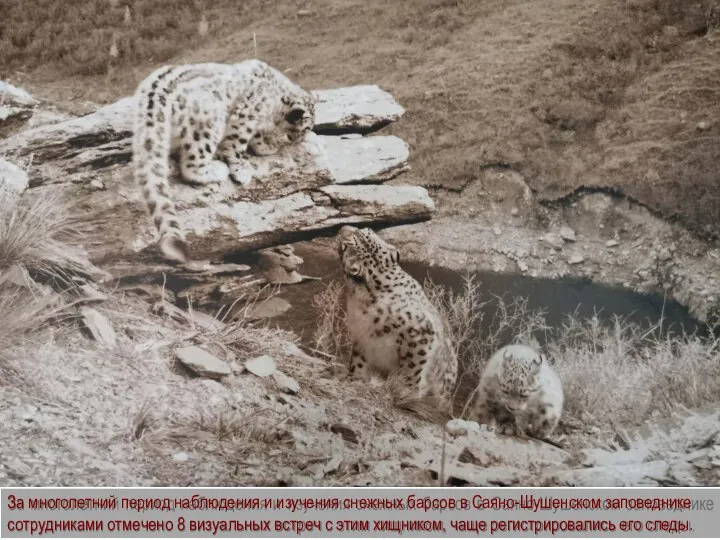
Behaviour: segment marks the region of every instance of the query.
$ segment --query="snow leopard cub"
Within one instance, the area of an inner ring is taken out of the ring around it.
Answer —
[[[561,381],[542,353],[527,345],[515,344],[500,348],[488,361],[480,380],[473,416],[478,422],[489,425],[496,424],[498,431],[506,434],[527,435],[539,439],[546,439],[552,434],[559,422],[562,412],[564,397]]]
[[[298,143],[314,125],[315,108],[313,96],[277,70],[260,60],[249,60],[235,64],[208,63],[166,66],[158,69],[141,82],[136,92],[137,107],[133,137],[133,165],[136,178],[160,236],[160,250],[168,259],[185,263],[188,257],[184,235],[178,221],[168,182],[170,154],[179,151],[181,177],[184,182],[198,185],[223,182],[228,178],[242,185],[248,185],[252,179],[244,156],[248,148],[257,155],[274,154],[278,148],[274,141]]]

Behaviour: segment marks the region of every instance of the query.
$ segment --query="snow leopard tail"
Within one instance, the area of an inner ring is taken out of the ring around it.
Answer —
[[[433,423],[444,424],[451,419],[451,403],[445,403],[442,397],[430,394],[419,396],[415,390],[408,387],[403,377],[396,374],[391,374],[386,381],[384,387],[391,399],[392,404],[399,409],[407,411],[422,419]]]
[[[136,181],[141,190],[154,224],[159,233],[159,247],[165,258],[180,262],[186,262],[188,258],[185,239],[176,217],[175,205],[170,197],[169,172],[169,164],[172,142],[172,103],[170,97],[178,83],[183,77],[184,70],[176,66],[166,66],[156,70],[140,84],[136,93],[137,110],[134,123],[133,144],[133,166]]]

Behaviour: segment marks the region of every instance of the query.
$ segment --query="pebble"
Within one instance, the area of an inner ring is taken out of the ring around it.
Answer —
[[[214,378],[219,378],[231,373],[230,365],[197,346],[189,346],[178,349],[175,353],[177,359],[190,369],[199,375]]]
[[[456,436],[467,435],[469,431],[475,431],[480,429],[480,426],[478,422],[465,420],[461,419],[452,419],[445,425],[446,432],[452,436]]]
[[[606,247],[615,247],[619,245],[619,242],[616,240],[613,239],[609,240],[605,243]]]
[[[568,259],[568,263],[572,265],[580,264],[580,263],[584,262],[584,258],[582,255],[576,254],[577,255],[573,255]]]
[[[276,372],[277,368],[276,364],[273,358],[268,355],[263,355],[250,360],[246,361],[245,368],[250,372],[259,377],[264,378],[274,374]]]
[[[290,394],[296,394],[300,391],[300,387],[295,379],[281,372],[276,370],[272,375],[273,378],[281,391]]]
[[[552,233],[546,233],[542,238],[543,241],[552,247],[557,250],[561,250],[564,244],[563,240],[557,235]]]
[[[86,306],[80,307],[80,313],[82,317],[82,321],[85,327],[90,333],[95,340],[110,348],[116,346],[116,335],[110,322],[106,317],[96,310]]]
[[[568,242],[576,242],[576,235],[575,231],[571,228],[564,225],[559,231],[560,237],[564,240]]]

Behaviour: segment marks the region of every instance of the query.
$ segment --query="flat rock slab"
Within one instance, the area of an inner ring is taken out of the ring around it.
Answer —
[[[255,319],[259,319],[276,317],[288,311],[292,306],[288,301],[280,297],[273,297],[256,304],[249,310],[248,318]]]
[[[225,362],[201,348],[196,346],[187,346],[179,349],[175,351],[175,357],[184,365],[199,375],[211,378],[218,379],[231,373],[230,366]]]
[[[243,249],[257,249],[279,243],[294,235],[301,237],[301,233],[318,233],[331,230],[339,225],[347,223],[406,222],[429,218],[435,211],[434,203],[424,188],[412,186],[356,185],[320,187],[312,191],[301,191],[278,199],[250,202],[229,200],[216,193],[202,195],[203,204],[198,205],[196,200],[179,202],[177,210],[179,220],[188,232],[187,239],[191,253],[201,253],[212,256]],[[130,249],[138,253],[155,248],[155,234],[149,223],[140,223],[145,233],[134,239]]]
[[[377,136],[354,138],[320,136],[324,154],[328,157],[328,165],[335,184],[386,181],[409,169],[408,161],[409,157],[409,149],[404,140],[394,136]]]
[[[316,117],[315,130],[319,133],[323,132],[352,131],[361,132],[374,130],[397,120],[404,115],[405,109],[396,102],[391,94],[374,85],[359,85],[359,86],[313,91],[316,98]]]
[[[111,324],[107,318],[95,309],[83,305],[79,310],[82,317],[82,321],[84,326],[95,340],[107,347],[112,349],[116,344],[116,334]]]
[[[277,368],[275,360],[268,355],[264,355],[249,360],[245,362],[245,368],[251,373],[259,377],[264,378],[272,375],[276,372]]]
[[[28,153],[35,147],[43,150],[35,157],[41,161],[54,158],[54,151],[62,154],[64,145],[78,153],[79,149],[110,144],[103,150],[107,153],[116,148],[112,143],[125,139],[129,139],[132,133],[132,120],[136,104],[135,96],[130,96],[102,108],[91,114],[57,123],[34,128],[16,136],[18,140],[7,147],[26,147]],[[365,85],[345,88],[319,90],[314,92],[318,100],[316,107],[316,129],[319,134],[328,131],[378,128],[400,118],[404,113],[404,109],[394,100],[390,94],[373,85]],[[97,160],[102,157],[103,152],[97,152]]]

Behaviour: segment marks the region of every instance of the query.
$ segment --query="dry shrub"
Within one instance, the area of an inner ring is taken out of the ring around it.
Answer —
[[[31,202],[24,198],[12,202],[4,201],[0,223],[0,346],[6,348],[23,342],[26,335],[41,329],[51,320],[63,314],[67,306],[62,297],[54,294],[47,285],[38,285],[36,279],[64,288],[72,287],[71,273],[82,269],[74,244],[78,237],[77,222],[62,199],[52,194],[46,193]],[[14,280],[23,280],[20,284],[11,282],[11,275]]]
[[[190,426],[196,429],[213,435],[220,441],[226,440],[236,443],[244,442],[250,444],[276,444],[289,441],[287,431],[277,424],[269,421],[261,415],[251,414],[242,414],[236,411],[220,411],[215,413],[199,412]]]
[[[319,351],[334,357],[342,361],[349,359],[351,345],[347,333],[345,323],[345,314],[342,283],[338,281],[331,281],[325,290],[314,297],[312,303],[317,313],[317,327],[313,337],[315,348]]]
[[[10,290],[0,290],[0,346],[4,349],[23,342],[26,335],[43,329],[52,318],[62,313],[63,305],[56,305],[52,300],[25,290],[14,289]]]
[[[79,222],[64,199],[48,190],[31,201],[23,197],[10,208],[4,208],[0,223],[0,269],[6,270],[14,266],[22,267],[33,278],[40,277],[67,286],[71,286],[70,274],[74,271],[82,272],[83,268],[76,242],[80,239]]]
[[[720,350],[717,340],[707,340],[691,335],[661,336],[655,327],[645,331],[618,318],[604,325],[597,317],[582,321],[570,315],[564,324],[557,329],[555,339],[547,346],[564,386],[566,396],[565,415],[587,424],[604,427],[619,425],[637,425],[655,415],[665,416],[680,406],[697,407],[715,401],[720,393]]]

